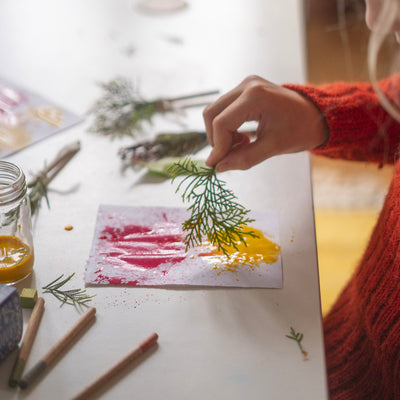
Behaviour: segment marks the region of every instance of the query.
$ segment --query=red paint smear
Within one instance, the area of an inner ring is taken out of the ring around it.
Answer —
[[[131,270],[130,266],[148,269],[153,269],[164,263],[178,263],[186,258],[186,252],[182,234],[176,234],[167,232],[165,227],[158,230],[140,225],[127,225],[122,228],[118,228],[107,226],[101,233],[99,239],[104,242],[99,253],[107,258],[107,261],[115,267],[126,267]]]
[[[107,281],[109,284],[114,285],[121,285],[122,283],[134,286],[139,284],[139,281],[137,280],[128,281],[124,280],[124,283],[123,280],[121,278],[113,277],[108,277],[102,274],[98,274],[96,280],[98,282]]]

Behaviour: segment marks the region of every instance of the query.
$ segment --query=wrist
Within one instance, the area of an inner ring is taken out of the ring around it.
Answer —
[[[298,97],[298,101],[302,104],[303,112],[304,130],[305,130],[304,134],[308,136],[308,149],[311,150],[324,145],[328,142],[330,135],[330,129],[324,114],[317,104],[305,93],[301,90],[301,86],[291,85],[282,85],[285,87],[293,91]]]

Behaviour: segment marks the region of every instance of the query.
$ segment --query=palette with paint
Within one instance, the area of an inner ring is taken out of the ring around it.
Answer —
[[[4,157],[24,148],[66,128],[74,125],[82,120],[82,118],[48,100],[41,96],[31,91],[19,87],[13,83],[8,82],[0,77],[0,157]]]
[[[127,207],[107,205],[100,205],[98,212],[92,245],[85,271],[85,280],[87,285],[115,285],[148,286],[181,285],[282,288],[282,270],[279,240],[279,224],[277,211],[253,211],[249,214],[255,220],[250,227],[256,230],[259,238],[250,240],[247,245],[239,244],[239,251],[232,251],[229,258],[205,243],[195,248],[186,249],[184,241],[185,234],[182,230],[182,223],[189,216],[185,208],[161,207]]]

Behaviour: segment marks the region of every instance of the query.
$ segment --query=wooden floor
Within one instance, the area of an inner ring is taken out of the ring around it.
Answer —
[[[316,229],[320,275],[322,309],[324,314],[328,311],[345,284],[352,274],[364,250],[382,204],[392,173],[392,167],[379,168],[368,164],[325,159],[320,157],[312,157],[312,170],[316,223]],[[308,0],[306,12],[307,20],[307,44],[308,82],[316,84],[338,81],[361,81],[368,80],[368,73],[366,61],[369,33],[364,20],[364,0],[316,0]],[[379,70],[383,77],[386,73],[384,69],[394,43],[389,40],[382,51]]]

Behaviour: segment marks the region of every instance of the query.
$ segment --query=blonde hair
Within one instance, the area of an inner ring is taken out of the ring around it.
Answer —
[[[381,11],[379,15],[373,30],[370,35],[368,47],[368,64],[369,76],[374,89],[377,94],[378,98],[382,105],[391,116],[400,122],[400,111],[388,98],[379,87],[377,75],[377,69],[379,53],[385,39],[389,32],[391,27],[394,22],[400,8],[399,0],[384,0]]]

